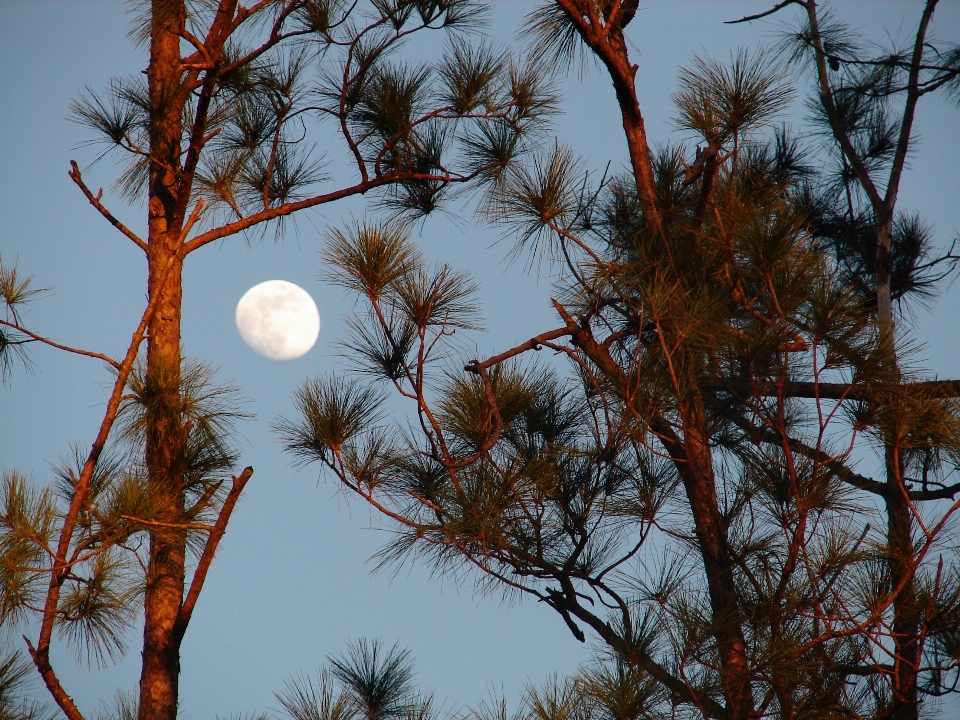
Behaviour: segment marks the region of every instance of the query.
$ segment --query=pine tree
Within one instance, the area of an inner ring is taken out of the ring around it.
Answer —
[[[937,284],[953,274],[959,257],[953,244],[945,253],[937,250],[932,232],[918,215],[897,210],[897,200],[912,146],[917,107],[922,98],[939,90],[955,94],[960,85],[960,45],[938,41],[931,25],[939,2],[928,0],[918,9],[915,29],[905,45],[889,47],[872,42],[813,1],[795,3],[802,8],[800,24],[787,30],[783,45],[791,61],[812,74],[817,96],[815,122],[829,139],[827,154],[833,166],[822,191],[814,196],[813,232],[834,257],[843,279],[875,308],[874,321],[883,339],[887,381],[895,386],[911,379],[902,367],[911,360],[901,315],[906,302],[935,295]],[[872,491],[885,505],[885,561],[894,592],[890,619],[885,623],[889,650],[881,655],[872,670],[889,678],[889,718],[918,718],[924,696],[936,696],[953,686],[941,657],[954,655],[953,638],[938,631],[938,619],[930,622],[931,592],[925,572],[921,538],[927,534],[922,505],[956,498],[959,488],[941,483],[941,449],[936,434],[917,437],[915,427],[891,416],[877,422],[878,439],[883,443],[884,482]],[[909,403],[924,403],[926,398],[907,388]],[[943,396],[956,397],[956,388],[944,388]]]
[[[58,344],[25,325],[20,310],[36,293],[11,264],[0,267],[5,314],[0,320],[0,365],[6,374],[33,341],[107,362],[115,376],[106,411],[89,452],[78,451],[53,482],[37,488],[15,470],[5,475],[0,496],[0,619],[6,627],[20,620],[38,619],[39,632],[28,644],[32,661],[61,711],[72,720],[83,718],[49,662],[55,636],[74,642],[90,662],[110,661],[124,651],[124,632],[142,608],[144,629],[137,715],[140,720],[174,720],[177,712],[180,647],[219,542],[252,468],[231,475],[240,458],[230,443],[231,424],[237,417],[234,389],[215,385],[207,365],[184,358],[180,339],[184,264],[193,253],[234,235],[261,233],[293,214],[351,196],[372,195],[398,218],[422,217],[444,203],[455,187],[496,181],[510,159],[529,145],[553,104],[549,76],[538,63],[525,63],[487,44],[469,42],[466,33],[482,21],[482,8],[471,0],[260,0],[247,7],[233,0],[155,0],[136,4],[135,39],[148,47],[149,63],[143,77],[115,79],[103,93],[82,95],[72,106],[74,119],[88,126],[121,168],[114,188],[122,198],[145,205],[147,233],[142,237],[115,218],[101,192],[90,190],[79,165],[72,162],[69,175],[95,211],[145,254],[147,304],[123,359]],[[453,39],[447,54],[436,64],[398,62],[391,54],[415,36],[435,31]],[[324,156],[338,141],[354,162],[347,170],[324,166]],[[311,139],[317,127],[332,141]],[[343,175],[335,184],[327,170]]]
[[[555,268],[557,328],[531,331],[531,340],[484,359],[464,355],[462,335],[481,324],[470,278],[445,266],[430,268],[400,227],[378,222],[329,233],[325,258],[330,280],[366,300],[345,343],[351,368],[371,378],[365,385],[333,375],[306,383],[295,397],[297,416],[278,425],[289,451],[302,462],[320,461],[342,484],[390,520],[397,536],[382,552],[384,563],[416,555],[454,575],[473,570],[483,586],[534,598],[556,611],[577,639],[598,638],[609,655],[592,688],[619,709],[610,716],[738,718],[917,717],[923,699],[956,688],[960,610],[960,564],[954,550],[960,444],[956,381],[938,381],[903,365],[905,347],[893,329],[892,299],[935,290],[953,267],[952,253],[931,260],[918,226],[895,218],[893,201],[865,216],[863,196],[846,212],[844,191],[865,183],[862,171],[847,171],[845,186],[832,185],[776,121],[792,96],[785,72],[771,55],[736,52],[727,64],[700,57],[680,75],[674,123],[699,143],[650,148],[618,2],[559,0],[541,5],[526,21],[536,54],[563,64],[581,49],[594,56],[612,80],[630,153],[627,173],[591,179],[571,149],[560,147],[509,167],[490,187],[481,206],[487,218],[514,233],[518,249]],[[818,34],[814,2],[785,3],[808,9],[808,23],[794,37],[822,67],[836,65],[853,78],[833,92],[853,130],[824,110],[836,141],[869,149],[867,167],[903,169],[918,92],[955,83],[955,50],[930,48],[923,37],[936,3],[927,3],[911,60],[861,60]],[[386,423],[385,390],[409,401],[411,414]],[[857,461],[879,446],[880,480],[859,473]],[[894,97],[908,97],[908,109],[891,131],[884,110]],[[531,360],[547,349],[559,360]]]

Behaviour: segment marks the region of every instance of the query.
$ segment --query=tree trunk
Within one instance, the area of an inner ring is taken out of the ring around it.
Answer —
[[[151,299],[159,296],[158,307],[149,325],[146,374],[147,389],[146,454],[149,493],[156,503],[159,516],[178,522],[184,510],[181,461],[185,433],[180,408],[182,260],[179,254],[184,211],[181,205],[179,172],[182,125],[180,33],[184,27],[185,9],[182,0],[153,0],[148,81],[150,105],[150,160],[148,193],[149,293]],[[161,529],[151,532],[144,606],[145,610],[140,693],[139,720],[176,720],[178,703],[179,642],[173,630],[183,600],[187,536],[182,529]]]
[[[894,589],[903,586],[894,601],[893,639],[894,651],[892,686],[893,704],[888,716],[892,720],[917,720],[919,712],[918,678],[922,647],[921,636],[922,618],[918,604],[916,582],[914,578],[915,552],[912,538],[913,522],[911,504],[904,482],[903,464],[898,451],[898,438],[890,437],[885,444],[887,531],[891,584]],[[890,381],[900,382],[901,376],[896,349],[891,286],[892,262],[891,241],[893,212],[888,206],[875,210],[878,223],[875,277],[877,304],[877,322],[886,371]]]
[[[888,523],[887,532],[891,587],[895,589],[904,584],[893,603],[894,612],[893,631],[894,655],[892,684],[893,704],[888,716],[892,720],[917,720],[919,714],[918,673],[922,650],[921,635],[922,617],[914,575],[915,552],[912,537],[913,522],[909,499],[903,481],[902,465],[894,448],[888,443],[886,461],[888,478],[886,504]]]
[[[177,471],[183,442],[183,430],[179,414],[181,273],[180,260],[174,260],[174,266],[168,273],[163,288],[152,287],[152,292],[160,292],[162,297],[155,320],[151,323],[147,357],[148,392],[158,404],[148,409],[146,456],[148,472],[148,492],[161,516],[175,523],[182,517],[184,506],[181,474]],[[179,664],[179,642],[172,631],[183,600],[186,552],[185,531],[160,529],[150,533],[149,561],[144,604],[145,609],[139,720],[175,720],[177,712]],[[171,257],[168,251],[157,252],[151,248],[151,281],[165,266]]]
[[[878,224],[875,275],[876,292],[878,308],[878,325],[883,341],[887,344],[891,355],[894,347],[891,284],[892,264],[891,241],[892,224],[891,219],[877,216]]]
[[[683,443],[686,463],[678,463],[678,468],[692,513],[707,582],[720,661],[720,675],[730,720],[747,720],[755,716],[754,700],[750,680],[750,667],[736,587],[735,564],[729,548],[726,524],[721,516],[716,490],[716,483],[708,438],[706,413],[701,398],[694,392],[680,405],[680,412],[683,419]]]

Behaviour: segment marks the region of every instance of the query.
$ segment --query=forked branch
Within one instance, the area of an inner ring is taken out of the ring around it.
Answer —
[[[85,720],[62,686],[50,663],[49,653],[59,602],[61,589],[72,568],[67,560],[77,523],[88,496],[92,477],[107,440],[116,420],[124,389],[137,357],[151,320],[159,304],[160,293],[156,293],[149,302],[133,335],[115,381],[99,431],[81,470],[69,507],[63,519],[43,610],[40,632],[36,647],[26,639],[30,655],[52,697],[69,720]],[[161,272],[160,283],[164,282],[173,266],[173,256]]]
[[[102,189],[95,196],[84,182],[76,161],[70,160],[71,169],[68,173],[69,177],[74,181],[94,208],[118,230],[146,253],[148,250],[148,244],[138,236],[115,217],[100,201],[102,194]]]
[[[232,486],[221,508],[216,522],[210,532],[192,579],[190,587],[174,623],[173,638],[178,647],[185,633],[220,541],[225,533],[228,522],[243,490],[253,473],[253,467],[246,467],[239,476],[232,477]]]

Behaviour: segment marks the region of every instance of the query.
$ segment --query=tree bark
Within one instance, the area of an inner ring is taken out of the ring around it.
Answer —
[[[918,677],[922,651],[921,632],[923,619],[918,597],[915,575],[915,550],[912,537],[913,523],[911,504],[903,480],[902,464],[895,442],[888,442],[886,449],[887,492],[885,498],[887,514],[887,539],[891,587],[895,589],[903,585],[893,602],[894,614],[893,631],[894,657],[892,683],[893,705],[888,715],[891,720],[918,720],[920,707],[918,688]]]
[[[707,417],[702,399],[694,384],[687,396],[681,400],[679,408],[683,424],[683,459],[675,458],[693,518],[708,587],[717,645],[720,657],[720,674],[729,719],[746,720],[755,716],[755,706],[750,680],[750,666],[736,586],[735,563],[730,550],[727,525],[721,515],[716,489],[716,481],[710,447]],[[691,371],[689,381],[695,381]]]
[[[582,9],[575,0],[558,0],[558,4],[568,16],[582,38],[605,67],[613,83],[620,111],[639,200],[643,209],[645,220],[654,234],[659,235],[663,233],[662,221],[658,207],[656,185],[644,121],[637,96],[635,79],[638,66],[631,64],[627,45],[622,26],[604,26],[599,21],[599,16],[592,18],[585,17]]]
[[[148,228],[149,262],[148,295],[158,298],[158,306],[149,326],[146,371],[148,401],[146,427],[146,459],[149,495],[156,500],[158,515],[175,523],[182,517],[184,506],[182,475],[178,467],[185,439],[180,410],[180,393],[182,278],[181,234],[185,211],[181,200],[179,170],[182,133],[180,35],[186,21],[183,0],[153,0],[148,81],[150,108],[150,157],[148,199]],[[178,700],[179,658],[180,643],[173,630],[183,600],[186,553],[186,532],[178,529],[158,529],[151,532],[144,609],[144,632],[138,720],[176,720]],[[173,263],[165,279],[159,276],[168,263]]]

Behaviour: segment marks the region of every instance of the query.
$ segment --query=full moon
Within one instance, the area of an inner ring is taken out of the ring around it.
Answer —
[[[241,338],[255,351],[273,360],[283,360],[297,358],[308,352],[316,342],[320,327],[320,316],[316,305],[311,296],[301,287],[283,280],[269,280],[250,288],[241,298],[236,308],[235,319]]]

